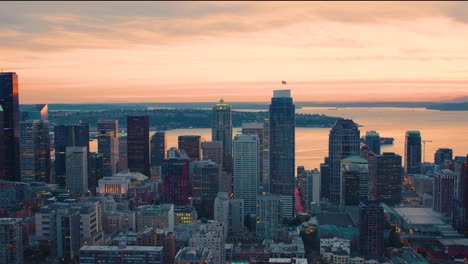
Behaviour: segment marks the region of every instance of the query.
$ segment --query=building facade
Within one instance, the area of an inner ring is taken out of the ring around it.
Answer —
[[[87,151],[87,147],[67,147],[66,152],[66,188],[73,193],[84,193],[88,191],[88,166]]]
[[[422,164],[421,159],[422,152],[421,147],[421,135],[419,131],[407,131],[405,139],[405,159],[404,161],[405,175],[412,174],[417,174],[421,173],[422,169],[421,164]]]
[[[127,161],[128,169],[135,172],[139,172],[149,177],[150,175],[150,161],[149,157],[150,153],[149,148],[149,116],[127,116]]]
[[[282,210],[283,218],[294,218],[294,213],[295,167],[295,107],[289,90],[275,90],[269,108],[269,123],[270,167],[270,193],[282,196]]]
[[[202,159],[201,153],[201,136],[195,135],[183,135],[178,137],[178,148],[180,151],[184,151],[187,156],[193,161],[198,161]]]

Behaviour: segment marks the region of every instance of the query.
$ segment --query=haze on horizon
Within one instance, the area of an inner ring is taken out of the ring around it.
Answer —
[[[20,103],[176,102],[198,102],[217,101],[222,97],[228,102],[268,102],[274,89],[281,89],[281,81],[286,79],[295,101],[422,101],[445,100],[468,95],[468,2],[66,2],[0,2],[0,70],[16,72],[19,76]]]

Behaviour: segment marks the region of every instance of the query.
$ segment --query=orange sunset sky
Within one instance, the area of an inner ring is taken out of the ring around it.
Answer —
[[[295,101],[409,101],[442,100],[468,95],[468,2],[0,2],[0,70],[16,72],[19,76],[20,103],[143,102],[203,102],[216,101],[222,96],[227,102],[242,101],[268,102],[274,89],[282,88],[281,81],[286,79]]]

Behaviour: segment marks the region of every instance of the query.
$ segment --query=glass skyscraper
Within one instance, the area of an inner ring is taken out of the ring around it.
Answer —
[[[282,210],[283,218],[290,218],[294,217],[294,195],[295,183],[294,179],[295,171],[295,108],[292,97],[290,95],[290,90],[275,90],[269,108],[270,134],[270,193],[282,196]]]
[[[212,141],[221,141],[223,146],[222,148],[223,150],[224,161],[230,164],[229,160],[231,160],[232,154],[232,116],[231,109],[230,105],[226,104],[222,98],[213,108],[212,111],[213,115],[212,120]]]
[[[0,119],[1,123],[0,126],[3,130],[3,134],[0,138],[4,142],[0,142],[0,150],[2,150],[0,166],[0,180],[20,181],[20,159],[19,136],[19,123],[20,119],[19,114],[18,83],[18,77],[16,73],[12,72],[4,72],[0,74],[0,106],[3,110],[3,119]]]
[[[422,153],[421,148],[421,136],[419,131],[407,131],[405,141],[405,160],[404,158],[405,175],[412,174],[417,174],[421,173],[422,169],[421,158]]]
[[[127,159],[128,169],[133,172],[139,172],[149,177],[150,175],[150,161],[149,157],[150,153],[149,148],[149,116],[127,116]]]
[[[340,164],[342,160],[352,156],[360,156],[360,132],[357,125],[351,119],[338,119],[335,123],[329,134],[329,171],[330,169],[329,178],[330,176],[329,187],[326,193],[329,193],[329,200],[334,204],[340,204],[341,174]]]

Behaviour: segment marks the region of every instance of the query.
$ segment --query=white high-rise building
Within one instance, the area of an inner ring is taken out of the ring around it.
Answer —
[[[233,144],[234,192],[234,198],[244,200],[244,215],[252,215],[256,214],[256,203],[258,176],[259,171],[258,168],[259,164],[258,145],[258,137],[254,135],[239,134],[234,137]]]
[[[66,147],[66,188],[73,193],[83,193],[88,191],[88,175],[87,152],[87,147],[83,146],[75,146],[71,147]]]

